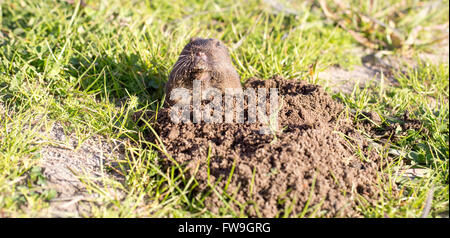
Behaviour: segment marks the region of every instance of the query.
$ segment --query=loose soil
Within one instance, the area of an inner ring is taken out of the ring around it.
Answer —
[[[278,89],[281,108],[278,115],[279,130],[271,134],[259,134],[261,123],[185,123],[173,124],[170,118],[170,108],[162,108],[159,112],[155,127],[168,153],[174,160],[164,157],[163,166],[174,166],[174,161],[187,169],[187,176],[194,176],[198,184],[196,190],[206,195],[205,202],[207,208],[218,214],[223,209],[231,209],[239,215],[270,217],[310,215],[328,217],[360,217],[357,206],[362,200],[372,203],[378,199],[382,178],[380,171],[381,159],[370,144],[355,128],[346,108],[340,103],[329,96],[320,86],[308,84],[303,81],[284,80],[278,76],[265,80],[251,78],[246,81],[245,87],[257,88],[261,87]],[[229,205],[224,206],[224,199]]]

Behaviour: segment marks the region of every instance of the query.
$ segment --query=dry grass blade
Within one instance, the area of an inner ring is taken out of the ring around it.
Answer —
[[[437,26],[426,26],[438,15],[445,14],[445,10],[438,7],[439,2],[432,2],[427,4],[420,2],[413,5],[408,5],[404,2],[395,4],[396,8],[389,7],[382,5],[376,5],[372,2],[355,1],[357,4],[349,3],[338,0],[329,1],[323,0],[319,0],[320,7],[327,18],[349,33],[355,40],[367,48],[376,49],[387,49],[391,50],[398,49],[402,49],[407,50],[414,46],[419,46],[428,45],[439,41],[449,35],[447,33],[445,37],[439,36],[446,31],[443,29],[436,35],[425,28],[434,28]],[[418,40],[424,37],[433,38],[425,40]],[[410,11],[410,15],[405,13]]]
[[[435,188],[433,184],[428,193],[424,208],[422,213],[421,218],[426,218],[429,214],[431,209],[433,197]]]
[[[336,22],[341,28],[345,30],[358,42],[366,47],[373,49],[375,49],[379,48],[378,45],[371,42],[365,37],[361,34],[349,28],[346,23],[345,20],[339,19],[335,14],[330,11],[325,0],[319,0],[319,3],[326,17],[331,20]]]

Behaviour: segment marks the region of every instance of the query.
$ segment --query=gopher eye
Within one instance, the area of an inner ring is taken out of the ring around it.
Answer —
[[[222,46],[221,45],[219,41],[216,43],[217,48],[218,47]]]

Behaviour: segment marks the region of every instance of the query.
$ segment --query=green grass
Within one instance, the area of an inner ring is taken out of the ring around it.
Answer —
[[[399,185],[403,199],[396,199],[392,197],[391,189],[386,188],[387,196],[381,200],[377,207],[363,207],[364,214],[369,217],[420,217],[422,213],[430,189],[434,186],[433,208],[430,215],[437,216],[448,214],[448,188],[449,152],[448,148],[449,136],[448,122],[449,114],[448,92],[449,88],[449,75],[448,66],[440,65],[421,65],[414,69],[410,68],[406,73],[400,73],[396,76],[400,85],[396,87],[384,87],[380,85],[369,89],[368,87],[362,90],[356,88],[351,95],[336,95],[349,107],[361,111],[373,111],[381,115],[384,124],[393,123],[392,118],[401,118],[406,111],[410,112],[410,118],[420,120],[423,124],[424,129],[418,131],[410,129],[406,131],[397,131],[394,136],[398,138],[390,143],[391,149],[402,152],[395,155],[391,165],[386,170]],[[411,181],[393,177],[409,168],[427,169],[428,175]],[[433,103],[436,107],[430,107]]]
[[[288,78],[298,78],[314,81],[311,71],[321,71],[334,65],[349,69],[362,63],[353,49],[362,46],[349,30],[357,32],[376,45],[376,50],[389,50],[396,55],[412,55],[433,51],[433,40],[441,37],[433,29],[448,22],[449,7],[447,1],[429,3],[425,1],[374,1],[376,5],[369,5],[369,1],[351,1],[349,12],[339,11],[335,1],[326,1],[329,8],[339,19],[328,19],[319,3],[278,1],[284,4],[283,10],[261,1],[177,1],[173,0],[137,1],[86,1],[86,7],[61,1],[3,0],[0,4],[0,216],[40,217],[54,194],[40,180],[42,176],[36,167],[43,144],[38,128],[48,128],[55,122],[61,123],[67,132],[74,133],[81,143],[92,135],[100,134],[109,140],[123,140],[126,153],[122,171],[126,171],[124,184],[106,181],[125,195],[123,199],[116,198],[107,190],[86,181],[88,190],[100,194],[97,201],[104,205],[92,208],[91,217],[192,217],[241,216],[230,211],[225,204],[218,214],[205,209],[202,196],[192,196],[197,181],[179,175],[175,170],[163,171],[158,167],[156,151],[144,137],[149,127],[135,125],[129,117],[135,112],[150,109],[155,110],[163,94],[162,88],[179,53],[190,38],[196,36],[218,38],[230,48],[234,64],[243,79],[253,76],[265,78],[278,74]],[[429,172],[427,176],[411,181],[398,181],[403,192],[400,197],[393,196],[389,186],[383,188],[386,193],[376,206],[361,206],[361,212],[368,217],[420,217],[430,189],[435,187],[430,216],[448,216],[449,110],[449,72],[448,63],[435,64],[428,62],[395,75],[398,85],[383,84],[363,89],[356,87],[351,95],[334,95],[349,107],[358,111],[376,111],[387,125],[390,118],[400,118],[407,110],[413,118],[422,121],[426,130],[404,132],[389,147],[400,151],[386,171],[394,181],[398,180],[397,172],[412,167],[427,168]],[[361,19],[360,13],[369,16],[390,27],[365,20],[348,22],[348,19]],[[347,19],[346,30],[335,23]],[[399,4],[398,9],[390,9],[394,4]],[[388,151],[379,151],[386,158]],[[421,31],[419,26],[433,30]],[[392,34],[392,29],[398,30],[398,35]]]

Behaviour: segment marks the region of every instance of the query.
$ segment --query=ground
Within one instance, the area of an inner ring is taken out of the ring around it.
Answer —
[[[449,109],[449,40],[449,1],[303,1],[299,3],[295,1],[208,1],[59,1],[5,0],[0,2],[0,217],[218,217],[255,216],[259,214],[235,213],[230,210],[213,211],[204,203],[205,199],[192,185],[199,181],[177,177],[175,171],[161,162],[160,147],[148,135],[155,132],[150,121],[136,120],[135,116],[158,110],[167,77],[181,50],[191,37],[197,36],[218,38],[229,47],[234,64],[243,82],[252,77],[267,79],[280,74],[284,79],[319,85],[335,100],[347,108],[357,130],[367,140],[381,144],[376,155],[389,161],[381,173],[387,180],[380,197],[370,204],[357,203],[355,209],[361,217],[448,217]],[[376,132],[359,126],[358,115],[375,115]],[[294,213],[289,216],[328,216],[316,205],[318,213]]]

